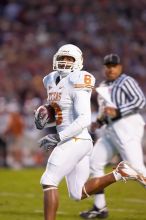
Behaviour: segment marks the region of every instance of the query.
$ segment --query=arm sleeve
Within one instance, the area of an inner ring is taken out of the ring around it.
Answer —
[[[43,79],[43,84],[46,89],[47,89],[47,84],[48,78],[47,80],[48,76],[45,76]]]
[[[77,117],[73,123],[68,127],[64,130],[59,133],[60,139],[63,141],[72,137],[74,137],[82,132],[83,129],[88,127],[90,125],[91,121],[91,111],[90,102],[91,92],[90,92],[86,90],[76,90],[73,95],[74,107],[75,115],[76,113]]]
[[[135,111],[139,110],[145,107],[146,102],[145,97],[142,91],[137,83],[134,79],[129,78],[129,79],[126,80],[123,85],[122,88],[129,100],[128,102],[120,106],[119,105],[120,113],[123,116]]]

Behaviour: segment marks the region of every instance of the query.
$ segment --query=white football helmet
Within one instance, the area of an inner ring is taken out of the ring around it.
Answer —
[[[75,70],[81,70],[83,67],[83,62],[82,51],[76,46],[72,44],[67,44],[61,47],[60,47],[56,54],[54,55],[53,60],[53,70],[56,70],[62,73],[61,74],[62,76],[64,72],[65,73],[67,74]],[[64,56],[74,57],[74,61],[62,61],[60,58]]]

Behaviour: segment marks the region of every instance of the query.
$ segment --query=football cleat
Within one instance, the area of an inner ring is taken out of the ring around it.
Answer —
[[[83,219],[87,219],[102,218],[107,218],[108,216],[108,211],[107,207],[105,207],[101,209],[99,209],[95,206],[93,206],[93,208],[87,211],[84,211],[80,213],[80,217],[85,218]]]
[[[123,161],[119,163],[116,168],[115,171],[116,172],[120,174],[122,179],[126,182],[126,180],[135,180],[142,184],[145,188],[146,186],[146,177],[145,177],[138,171],[130,165],[131,164],[126,161]]]

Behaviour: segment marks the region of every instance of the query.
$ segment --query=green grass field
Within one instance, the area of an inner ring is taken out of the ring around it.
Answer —
[[[0,169],[0,220],[43,220],[43,206],[42,202],[43,198],[43,194],[39,182],[43,169],[25,169],[18,171],[11,170],[7,169]],[[146,190],[142,186],[135,182],[130,181],[126,183],[120,182],[112,185],[106,189],[107,200],[108,206],[110,213],[108,220],[146,220]],[[57,218],[57,220],[82,220],[77,214],[82,210],[88,209],[92,205],[93,197],[90,198],[83,201],[77,202],[71,200],[68,197],[65,181],[63,181],[59,187],[60,195],[60,203]],[[110,170],[113,168],[107,168]]]

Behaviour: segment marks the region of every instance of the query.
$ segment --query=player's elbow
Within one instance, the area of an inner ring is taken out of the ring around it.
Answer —
[[[141,108],[145,108],[146,106],[146,98],[144,96],[141,102]]]
[[[145,108],[146,104],[146,100],[144,98],[142,99],[143,98],[136,100],[135,103],[135,108],[140,109],[141,109]]]

